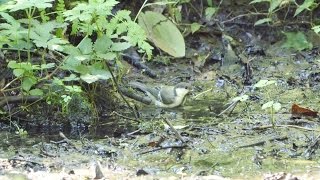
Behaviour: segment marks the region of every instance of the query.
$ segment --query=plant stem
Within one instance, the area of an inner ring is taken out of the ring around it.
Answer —
[[[117,90],[121,97],[127,105],[132,111],[136,119],[138,119],[138,114],[134,108],[132,107],[124,96],[119,89],[120,89],[116,79],[115,78],[114,74],[113,74],[112,70],[107,62],[105,63],[110,73],[115,86]]]

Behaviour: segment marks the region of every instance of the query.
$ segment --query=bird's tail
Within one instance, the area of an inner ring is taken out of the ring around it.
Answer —
[[[143,92],[145,93],[148,92],[148,87],[145,85],[139,82],[134,81],[136,82],[131,82],[130,81],[129,86],[133,88],[138,89]]]

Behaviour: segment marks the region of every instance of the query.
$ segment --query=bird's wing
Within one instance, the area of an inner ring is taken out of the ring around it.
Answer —
[[[175,91],[174,87],[168,86],[164,87],[163,86],[160,92],[160,95],[158,92],[158,96],[159,96],[161,97],[157,98],[161,100],[163,104],[170,104],[174,103],[176,94],[175,95]]]
[[[139,82],[130,82],[129,85],[134,88],[138,89],[149,95],[154,96],[149,98],[151,98],[155,100],[159,99],[158,98],[159,93],[159,89],[149,87]],[[149,94],[150,92],[150,95]]]

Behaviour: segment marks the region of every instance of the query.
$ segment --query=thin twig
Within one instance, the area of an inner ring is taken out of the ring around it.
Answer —
[[[213,88],[209,88],[211,89],[206,90],[202,92],[201,92],[193,97],[193,99],[195,99],[204,94],[209,92],[213,90]]]
[[[113,113],[112,111],[110,115],[113,115],[114,114],[125,119],[134,120],[132,121],[140,122],[140,121],[134,118],[129,117],[121,114],[115,111],[113,111]]]
[[[185,142],[182,137],[179,133],[168,120],[167,118],[163,118],[164,121],[170,128],[175,134],[176,137],[182,141],[182,143],[186,143]]]
[[[182,146],[172,145],[174,146],[169,146],[161,147],[153,149],[146,151],[144,151],[140,153],[137,153],[140,155],[148,153],[157,151],[165,149],[174,148],[185,148],[189,146],[185,145],[180,145]]]

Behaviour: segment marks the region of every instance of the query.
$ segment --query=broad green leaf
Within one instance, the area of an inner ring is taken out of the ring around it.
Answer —
[[[15,61],[11,61],[8,63],[8,67],[12,69],[23,69],[29,71],[33,70],[34,68],[32,64],[27,62],[18,63]]]
[[[197,31],[201,28],[201,25],[198,23],[192,23],[191,26],[191,30],[192,34]]]
[[[272,22],[272,19],[270,18],[265,18],[261,19],[255,22],[254,26],[255,26],[266,23],[267,22]]]
[[[77,66],[73,69],[72,70],[81,74],[87,74],[91,71],[88,69],[88,66],[80,64],[80,65]]]
[[[112,40],[105,35],[101,36],[103,37],[100,37],[95,41],[94,46],[94,50],[98,53],[107,53],[109,50],[113,42],[112,41]]]
[[[25,70],[23,69],[15,69],[14,68],[13,73],[16,77],[20,77],[24,74]]]
[[[32,86],[36,84],[37,80],[35,77],[24,77],[22,81],[22,82],[21,86],[23,90],[28,91],[30,90]]]
[[[89,37],[85,37],[78,45],[79,46],[77,46],[82,53],[83,54],[88,54],[92,53],[92,42],[90,38]]]
[[[65,45],[64,52],[65,53],[67,53],[69,55],[74,55],[72,56],[81,55],[81,51],[79,50],[80,49],[71,45],[67,45],[66,47]]]
[[[308,42],[305,35],[301,32],[284,32],[284,33],[286,36],[286,40],[282,47],[288,48],[292,48],[296,50],[301,51],[305,49],[312,49],[313,46],[311,42]]]
[[[111,50],[114,51],[123,51],[129,48],[130,46],[131,48],[131,44],[127,42],[114,42],[116,43],[112,43]]]
[[[144,12],[146,13],[141,13],[138,19],[139,21],[139,25],[144,29],[147,34],[148,38],[158,47],[169,54],[175,57],[181,57],[185,56],[185,44],[184,39],[182,35],[176,26],[169,20],[161,14],[156,12],[148,11]]]
[[[278,7],[280,6],[283,0],[270,0],[270,6],[268,12],[271,13]]]
[[[84,81],[90,84],[91,83],[98,81],[99,79],[97,76],[89,74],[84,74],[86,75],[81,75],[80,78]]]
[[[65,77],[64,76],[63,81],[79,81],[77,80],[81,79],[74,74],[69,75],[71,76]]]
[[[41,64],[40,69],[49,69],[55,67],[55,63],[50,63],[46,64]]]
[[[101,53],[97,54],[97,58],[98,57],[102,59],[109,60],[114,60],[117,56],[117,54],[113,52],[107,52],[109,53],[99,54]]]
[[[9,61],[8,66],[9,68],[14,69],[19,68],[22,66],[15,61]]]
[[[35,88],[37,89],[33,89],[29,91],[29,94],[32,95],[39,96],[43,96],[44,93],[43,92],[41,89]]]
[[[304,3],[301,5],[299,5],[295,12],[294,17],[299,14],[304,10],[310,10],[310,7],[317,5],[316,4],[314,0],[304,0]]]
[[[104,69],[104,67],[103,63],[99,62],[97,62],[90,66],[87,66],[89,70],[89,72],[80,76],[81,79],[88,83],[91,83],[100,80],[107,80],[111,78],[112,77],[110,72]]]
[[[101,71],[103,70],[96,72],[96,74],[89,74],[81,75],[80,78],[86,82],[90,84],[91,83],[95,82],[99,80],[107,80],[111,78],[111,76],[110,72],[106,71]]]
[[[217,12],[218,8],[210,7],[209,7],[205,9],[205,14],[206,20],[209,20],[207,21],[211,20],[211,19],[216,12]]]

